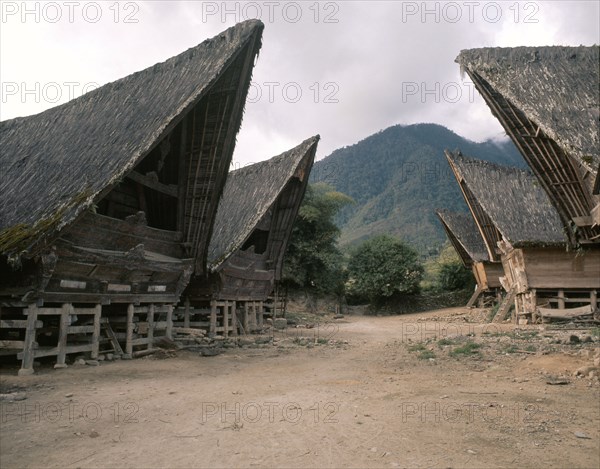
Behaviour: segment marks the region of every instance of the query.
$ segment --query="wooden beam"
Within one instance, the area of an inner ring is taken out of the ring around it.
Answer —
[[[27,326],[27,320],[20,320],[6,319],[4,320],[0,320],[0,328],[26,328]],[[36,321],[35,327],[40,329],[43,325],[42,321]]]
[[[572,219],[576,226],[581,227],[591,226],[594,222],[592,216],[581,216],[577,217],[573,217]]]
[[[0,348],[19,349],[23,349],[25,345],[25,341],[5,340],[0,340]]]
[[[148,328],[147,336],[148,342],[148,349],[151,349],[153,345],[154,332],[155,324],[154,317],[155,311],[153,303],[149,305],[147,316]]]
[[[91,345],[92,345],[91,358],[96,360],[99,354],[100,332],[101,326],[100,326],[102,307],[100,304],[97,304],[95,308],[94,319],[94,326]]]
[[[173,331],[173,307],[172,305],[168,305],[166,325],[166,336],[168,339],[172,339]]]
[[[186,297],[185,301],[184,320],[184,327],[189,329],[190,325],[190,303],[189,298]]]
[[[229,302],[225,300],[223,307],[223,322],[224,332],[223,336],[227,338],[229,334]]]
[[[214,336],[216,332],[217,324],[217,307],[216,300],[212,300],[211,303],[210,321],[209,334],[212,336]]]
[[[177,185],[169,184],[165,184],[160,182],[156,179],[139,173],[135,171],[131,171],[126,177],[153,190],[157,191],[175,198],[177,198],[179,194],[179,190]]]
[[[133,304],[128,304],[127,314],[126,345],[124,358],[132,358],[133,347],[132,343],[133,339],[133,329],[134,325],[133,321],[134,313],[134,308],[135,308]]]
[[[231,305],[231,312],[232,324],[233,328],[232,333],[234,337],[237,337],[238,333],[238,329],[237,324],[238,324],[237,313],[237,309],[236,302],[232,300]]]
[[[592,209],[591,214],[591,216],[593,225],[599,225],[600,227],[600,203],[599,203]]]
[[[71,302],[112,304],[119,303],[134,303],[138,304],[144,302],[156,302],[173,303],[179,299],[173,294],[146,294],[134,293],[130,294],[110,293],[82,293],[60,292],[44,292],[41,296],[45,302],[58,302],[67,299]]]
[[[479,285],[477,285],[475,290],[473,294],[470,298],[466,306],[468,308],[472,308],[475,303],[475,302],[480,295],[483,290],[481,289]]]
[[[72,304],[66,303],[62,305],[62,311],[61,315],[60,320],[59,332],[57,360],[56,364],[59,366],[65,365],[68,332],[69,322],[69,316],[74,313]]]
[[[258,304],[259,304],[258,317],[258,325],[259,329],[262,329],[263,328],[264,320],[264,310],[263,301],[259,301]]]
[[[249,302],[245,300],[244,305],[244,309],[243,324],[243,328],[245,332],[245,333],[249,332]]]
[[[580,316],[591,315],[593,311],[591,305],[582,306],[582,307],[563,309],[538,308],[540,314],[543,318],[566,319],[570,319],[575,318]]]
[[[565,301],[564,290],[560,289],[559,291],[558,289],[558,305],[559,309],[565,309]]]

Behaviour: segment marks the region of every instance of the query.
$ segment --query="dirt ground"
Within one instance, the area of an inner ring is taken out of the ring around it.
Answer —
[[[180,350],[171,358],[148,357],[131,361],[100,362],[100,366],[72,366],[58,371],[46,366],[33,376],[17,378],[15,368],[2,370],[0,465],[2,469],[31,467],[92,468],[118,467],[135,468],[165,467],[172,468],[220,467],[327,468],[507,468],[600,468],[600,385],[592,370],[591,377],[574,377],[574,372],[582,366],[593,366],[594,357],[600,355],[598,337],[588,338],[586,331],[564,332],[542,330],[537,326],[492,325],[479,323],[485,315],[457,308],[392,317],[348,316],[311,327],[272,332],[272,343],[228,349],[216,357],[203,357],[194,351]]]

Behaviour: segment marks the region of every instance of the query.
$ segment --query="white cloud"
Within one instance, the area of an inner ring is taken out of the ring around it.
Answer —
[[[244,164],[269,158],[318,133],[322,136],[318,155],[319,159],[339,147],[349,145],[379,130],[398,123],[437,122],[474,141],[502,137],[503,131],[477,93],[471,99],[454,60],[462,48],[527,45],[588,45],[599,42],[598,2],[373,2],[228,2],[225,10],[222,2],[141,2],[100,3],[101,18],[93,23],[94,2],[80,2],[69,22],[67,2],[53,2],[61,7],[62,18],[55,24],[50,10],[44,12],[44,2],[28,2],[28,8],[33,12],[38,4],[39,14],[10,13],[24,3],[3,1],[0,37],[0,80],[2,84],[1,120],[36,113],[67,100],[70,92],[80,93],[86,83],[105,84],[177,54],[249,16],[257,16],[259,6],[265,26],[262,51],[254,72],[251,94],[255,102],[248,103],[233,162]],[[453,103],[456,89],[464,95]],[[80,86],[64,85],[75,81]],[[302,95],[295,103],[297,90]],[[275,92],[269,100],[269,89]]]

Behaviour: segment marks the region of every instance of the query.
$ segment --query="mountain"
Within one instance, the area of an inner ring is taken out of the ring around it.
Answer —
[[[444,155],[444,149],[460,150],[466,155],[501,164],[526,168],[526,164],[511,141],[477,143],[466,139],[438,124],[416,124],[407,126],[395,125],[366,138],[353,145],[341,148],[316,163],[311,173],[311,182],[325,182],[354,199],[356,203],[344,209],[337,217],[337,222],[342,230],[341,245],[349,245],[382,233],[393,234],[408,242],[425,255],[435,252],[446,239],[444,232],[434,213],[435,208],[445,208],[456,211],[468,211],[467,207]]]

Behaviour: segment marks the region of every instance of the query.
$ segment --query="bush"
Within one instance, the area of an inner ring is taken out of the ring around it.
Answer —
[[[475,279],[471,270],[465,267],[462,262],[455,249],[447,240],[437,256],[428,258],[425,264],[425,271],[424,279],[422,286],[424,290],[428,290],[442,292],[453,292],[463,290],[473,291],[475,284]]]
[[[418,292],[424,269],[419,261],[417,252],[397,239],[386,235],[381,235],[366,241],[352,251],[348,266],[348,273],[349,279],[346,285],[346,292],[353,300],[366,300],[375,304],[397,294],[414,294]]]
[[[441,264],[438,282],[441,289],[447,291],[455,291],[465,289],[473,289],[475,281],[472,272],[466,268],[464,266],[461,261],[452,261],[450,262]]]

